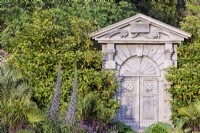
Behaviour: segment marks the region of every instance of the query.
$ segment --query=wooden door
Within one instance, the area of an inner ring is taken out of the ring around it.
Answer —
[[[158,82],[156,77],[140,77],[140,87],[139,85],[140,95],[140,128],[144,128],[150,126],[152,124],[157,122],[158,121],[159,111],[159,89]]]
[[[158,116],[159,94],[157,78],[155,77],[143,77],[137,76],[139,77],[124,77],[124,79],[122,83],[122,88],[120,94],[121,102],[121,106],[119,118],[120,121],[130,126],[136,130],[147,127],[152,124],[157,122],[158,120]]]
[[[122,83],[122,88],[120,93],[121,103],[121,108],[119,114],[120,112],[119,120],[127,125],[128,125],[135,129],[139,128],[139,77],[125,77]]]

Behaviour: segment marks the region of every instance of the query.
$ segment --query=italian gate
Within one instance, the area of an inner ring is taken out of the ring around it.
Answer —
[[[117,70],[116,78],[120,86],[120,89],[116,96],[120,103],[120,109],[116,115],[116,119],[130,126],[137,131],[141,131],[145,128],[156,122],[160,121],[170,123],[170,116],[171,114],[169,100],[170,102],[170,96],[167,92],[166,89],[170,87],[171,83],[166,80],[165,76],[166,72],[166,68],[172,66],[176,66],[177,62],[177,46],[191,35],[183,31],[142,14],[137,14],[137,15],[102,29],[96,32],[90,34],[91,38],[97,41],[102,45],[102,52],[104,53],[103,60],[103,68],[110,70]]]

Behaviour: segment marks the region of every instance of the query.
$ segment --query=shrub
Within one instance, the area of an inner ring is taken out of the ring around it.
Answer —
[[[77,66],[78,70],[77,69],[79,87],[77,90],[77,95],[93,105],[91,107],[85,106],[84,107],[91,109],[79,113],[78,118],[90,121],[93,119],[103,122],[104,124],[110,122],[115,116],[115,112],[118,108],[118,104],[116,100],[113,100],[117,88],[113,74],[108,71],[105,72],[102,68],[102,53],[98,49],[100,45],[96,46],[91,40],[87,34],[99,28],[124,19],[135,14],[135,6],[127,2],[121,2],[117,3],[113,2],[89,2],[85,1],[71,2],[39,2],[29,1],[25,2],[4,1],[2,4],[3,10],[3,14],[1,19],[4,26],[1,30],[3,31],[0,39],[3,49],[13,56],[9,60],[13,65],[21,69],[30,80],[30,83],[32,94],[31,100],[34,100],[40,109],[45,110],[52,99],[56,80],[56,72],[58,61],[61,63],[63,72],[62,75],[62,84],[59,102],[62,108],[69,102],[73,84],[73,68]],[[89,99],[91,93],[94,99]],[[122,9],[131,9],[127,11]],[[77,110],[82,111],[82,107],[81,109]]]
[[[171,116],[174,123],[179,119],[184,117],[185,116],[179,114],[179,109],[183,107],[191,105],[194,102],[200,99],[200,83],[199,85],[200,79],[200,51],[199,53],[200,47],[200,28],[199,9],[200,3],[197,2],[197,0],[193,0],[191,1],[187,1],[186,3],[187,9],[185,13],[186,16],[184,17],[180,23],[181,29],[188,32],[192,34],[192,38],[191,38],[190,42],[185,43],[182,45],[180,45],[177,51],[178,55],[178,68],[171,68],[168,73],[167,76],[167,80],[169,80],[172,84],[171,88],[168,89],[173,99],[171,102],[172,115]],[[186,120],[187,126],[194,128],[193,126],[199,124],[199,121],[195,121],[191,122],[189,119],[187,122]]]
[[[114,130],[117,130],[115,131],[118,133],[136,133],[131,127],[126,125],[123,123],[118,121],[118,122],[113,123],[114,125]],[[113,132],[113,133],[115,132],[113,130]],[[111,132],[111,133],[112,133],[112,132]]]
[[[166,123],[160,122],[153,124],[147,128],[145,129],[145,133],[171,133],[172,131],[172,129],[170,125]]]
[[[185,119],[183,120],[186,120],[187,125],[191,125],[194,129],[195,131],[200,129],[200,101],[197,101],[192,103],[188,106],[184,106],[186,107],[181,108],[178,110],[180,115]]]
[[[3,123],[0,123],[0,133],[2,133],[4,129],[4,127]]]
[[[175,124],[175,128],[173,129],[173,133],[187,133],[192,131],[192,129],[188,127],[185,127],[185,124],[186,120],[180,119],[178,119]]]
[[[34,131],[25,129],[22,130],[22,129],[18,130],[17,129],[16,133],[36,133]]]
[[[0,104],[1,108],[0,109],[0,114],[1,122],[5,127],[6,125],[9,132],[15,132],[17,129],[26,128],[28,127],[28,124],[33,125],[39,122],[42,118],[40,114],[40,111],[38,107],[35,102],[31,101],[31,93],[28,80],[23,74],[20,70],[5,62],[5,63],[1,64],[0,67],[0,87],[1,97]],[[32,116],[31,118],[29,117]]]

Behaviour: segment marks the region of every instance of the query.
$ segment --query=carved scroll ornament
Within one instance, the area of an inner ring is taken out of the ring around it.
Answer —
[[[114,36],[115,35],[120,34],[120,37],[123,38],[128,36],[129,34],[130,33],[126,30],[119,29],[114,31],[113,31],[107,34],[106,37],[106,38],[110,38]]]
[[[161,35],[162,34],[166,35],[170,38],[173,38],[173,36],[169,33],[161,29],[157,30],[155,30],[150,32],[149,34],[144,34],[144,33],[141,35],[148,39],[159,39]]]

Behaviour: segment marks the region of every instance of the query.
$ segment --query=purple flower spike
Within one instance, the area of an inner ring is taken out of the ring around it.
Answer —
[[[77,78],[76,71],[75,69],[74,78],[73,91],[71,97],[70,103],[67,114],[65,119],[67,124],[70,125],[71,125],[75,122],[75,118],[76,106],[76,92],[78,87]]]
[[[53,122],[56,122],[57,118],[58,109],[59,103],[60,94],[61,82],[62,78],[61,71],[61,66],[59,63],[58,72],[57,82],[56,85],[56,89],[54,93],[53,103],[52,103],[50,111],[50,117]]]

